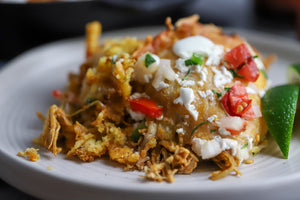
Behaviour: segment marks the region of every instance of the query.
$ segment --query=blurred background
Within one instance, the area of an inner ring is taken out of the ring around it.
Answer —
[[[257,31],[270,33],[290,38],[296,42],[300,37],[300,0],[26,0],[0,0],[0,68],[6,63],[23,52],[39,45],[53,41],[72,37],[83,36],[86,23],[93,20],[98,20],[102,22],[104,32],[118,29],[144,26],[163,25],[166,17],[171,15],[173,22],[179,18],[197,13],[200,17],[201,23],[213,23],[222,27],[246,29]],[[34,199],[34,198],[17,190],[0,180],[0,199]]]

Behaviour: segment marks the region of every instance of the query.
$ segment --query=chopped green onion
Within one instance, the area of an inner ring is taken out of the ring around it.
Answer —
[[[264,69],[260,69],[260,70],[266,79],[268,79],[268,76],[265,70]]]
[[[188,77],[190,73],[190,69],[188,69],[188,71],[184,78],[182,78],[182,80],[183,82],[186,78],[187,80],[187,76]]]
[[[247,147],[248,146],[248,142],[242,146],[241,149],[243,149]]]
[[[151,55],[150,53],[147,53],[145,57],[145,65],[147,69],[152,63],[154,63],[156,61]]]
[[[258,55],[255,55],[254,54],[253,59],[258,58]]]
[[[232,88],[226,87],[223,89],[227,92],[229,92],[231,89]]]
[[[237,72],[237,70],[229,69],[229,70],[232,74],[234,78],[238,77],[239,78],[244,78],[244,76],[239,75]]]
[[[204,60],[204,56],[200,54],[194,53],[193,53],[192,57],[189,59],[185,60],[185,64],[186,66],[193,65],[200,65],[200,66],[202,65]]]
[[[140,133],[139,132],[140,129],[144,129],[148,127],[144,124],[146,123],[142,123],[137,126],[137,127],[130,136],[130,139],[134,141],[135,143],[139,141],[137,140],[139,140],[141,136],[144,136]]]
[[[194,132],[201,126],[210,122],[206,121],[204,122],[203,122],[198,125],[192,130],[191,134],[192,136]]]
[[[212,133],[218,131],[215,129],[211,129],[210,132]]]

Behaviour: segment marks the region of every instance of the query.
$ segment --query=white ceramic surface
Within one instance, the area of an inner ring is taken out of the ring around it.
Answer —
[[[269,147],[256,157],[254,165],[242,165],[239,169],[244,174],[240,177],[230,176],[214,182],[208,179],[209,172],[216,169],[210,165],[203,165],[204,170],[200,170],[189,175],[175,175],[175,183],[159,183],[147,181],[140,177],[143,173],[135,171],[125,172],[119,165],[107,160],[97,160],[91,163],[85,163],[75,160],[70,160],[61,154],[56,157],[40,146],[41,159],[37,162],[30,162],[15,155],[20,151],[32,146],[32,138],[38,137],[42,130],[42,122],[36,117],[35,112],[40,111],[44,114],[50,105],[58,102],[50,96],[53,89],[63,89],[66,84],[67,75],[70,71],[77,72],[80,64],[84,59],[84,43],[83,38],[60,41],[42,46],[31,50],[14,59],[0,72],[0,166],[0,177],[7,182],[23,191],[43,199],[171,199],[277,199],[296,199],[300,197],[300,128],[296,125],[291,143],[289,160],[283,159],[272,138]],[[277,53],[278,59],[268,72],[274,86],[286,82],[286,69],[289,64],[300,61],[300,45],[295,41],[260,33],[235,30],[244,36],[259,50],[264,54]],[[147,33],[157,33],[161,28],[139,28],[104,34],[111,37],[128,35],[142,37]],[[48,170],[47,166],[52,166],[53,170]]]

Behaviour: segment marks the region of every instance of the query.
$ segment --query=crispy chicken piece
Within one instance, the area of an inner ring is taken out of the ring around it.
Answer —
[[[59,147],[57,147],[57,143],[59,136],[61,132],[72,132],[73,129],[72,122],[66,115],[63,110],[55,105],[52,105],[49,109],[46,116],[46,119],[44,123],[43,132],[40,137],[41,137],[41,141],[44,146],[49,150],[52,151],[55,156],[63,149]]]
[[[40,149],[31,148],[27,148],[25,151],[21,151],[17,153],[18,156],[23,157],[28,160],[31,161],[35,162],[39,160],[40,157],[38,153],[36,152]]]

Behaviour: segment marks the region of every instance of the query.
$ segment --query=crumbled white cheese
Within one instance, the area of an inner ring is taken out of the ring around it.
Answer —
[[[200,73],[201,80],[205,82],[207,81],[207,76],[208,72],[206,68],[207,67],[203,67]]]
[[[178,128],[177,130],[176,128],[176,132],[179,134],[184,135],[185,134],[183,128]]]
[[[145,115],[138,111],[134,111],[129,108],[127,108],[127,110],[133,120],[138,121],[144,120],[145,116]]]
[[[212,122],[213,122],[217,119],[217,115],[213,115],[209,117],[208,116],[207,121]]]
[[[215,140],[203,140],[199,138],[193,138],[192,143],[192,149],[197,155],[202,157],[202,159],[209,159],[214,157],[221,153],[222,151],[220,144]]]
[[[193,86],[195,85],[195,81],[191,80],[182,80],[182,78],[178,78],[180,77],[176,74],[176,76],[175,80],[177,81],[179,85],[184,87]]]
[[[199,95],[203,98],[206,98],[211,101],[214,101],[215,100],[215,96],[213,92],[211,90],[201,91],[200,90],[198,91]]]
[[[199,138],[194,137],[192,141],[192,149],[197,155],[202,157],[202,159],[209,159],[214,157],[218,155],[223,151],[227,150],[231,150],[233,156],[237,155],[240,150],[240,146],[237,141],[232,139],[222,138],[220,136],[216,136],[211,140],[203,140]]]
[[[220,60],[222,59],[224,52],[224,47],[221,45],[216,45],[212,48],[212,52],[208,55],[208,58],[206,62],[206,65],[216,65],[216,66],[220,64]]]
[[[195,98],[193,90],[190,88],[180,88],[179,92],[180,94],[180,96],[174,100],[174,104],[176,104],[178,103],[185,106],[185,107],[190,113],[193,117],[195,121],[198,119],[198,112],[195,108],[195,106],[191,104],[194,100]]]
[[[246,87],[246,90],[248,94],[257,94],[257,91],[250,87]]]
[[[233,78],[231,72],[227,70],[225,66],[221,66],[221,71],[219,70],[214,67],[212,67],[212,70],[215,74],[213,78],[214,85],[217,87],[220,87],[225,85],[226,84],[231,82]]]
[[[140,93],[136,92],[134,93],[128,98],[131,99],[146,98],[150,99],[150,97],[145,93]]]
[[[185,64],[185,59],[180,58],[176,60],[174,68],[178,69],[179,71],[183,73],[187,73],[187,72],[189,68],[189,66],[188,68]]]
[[[160,83],[166,79],[170,81],[174,81],[176,77],[176,75],[171,66],[171,61],[167,59],[161,59],[160,62],[158,69],[155,75],[154,79],[152,83],[152,86],[158,91],[159,91]]]
[[[224,136],[228,136],[232,134],[224,128],[222,127],[221,126],[218,130],[220,135]]]
[[[197,84],[201,86],[205,85],[204,84],[204,82],[202,81],[198,81]]]
[[[164,88],[169,87],[169,84],[168,84],[163,81],[162,80],[159,84],[159,85],[157,89],[158,91]]]
[[[156,55],[148,52],[140,56],[137,60],[134,67],[135,68],[133,76],[134,77],[132,78],[141,83],[149,83],[150,79],[152,79],[153,75],[158,69],[159,63],[160,65],[160,58]],[[145,60],[146,54],[150,54],[153,59],[154,57],[155,62],[151,63],[147,68],[145,65]],[[113,57],[114,58],[115,54]]]
[[[240,149],[240,144],[239,146],[237,141],[232,139],[222,138],[218,136],[215,136],[214,139],[215,140],[219,143],[222,150],[222,151],[231,149],[232,153],[232,155],[234,155],[235,156]]]

